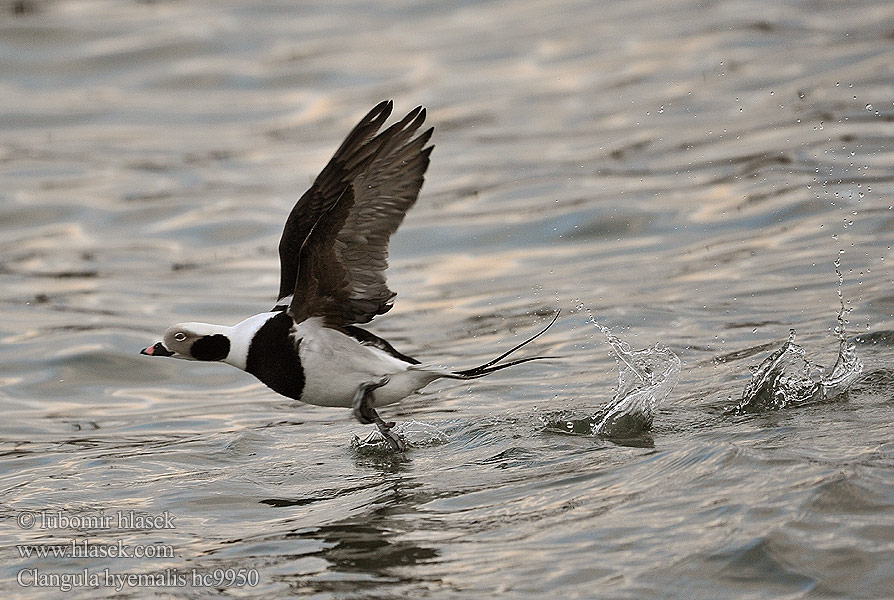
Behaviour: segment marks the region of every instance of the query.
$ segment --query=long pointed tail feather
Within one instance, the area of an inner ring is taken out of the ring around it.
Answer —
[[[538,333],[530,337],[494,359],[486,363],[466,370],[456,371],[444,376],[449,378],[460,379],[473,379],[482,377],[499,370],[516,365],[536,360],[551,359],[559,358],[552,356],[540,356],[530,357],[513,360],[507,363],[497,364],[502,360],[521,348],[535,340],[543,334],[555,323],[559,316],[561,311],[557,310],[549,324]]]

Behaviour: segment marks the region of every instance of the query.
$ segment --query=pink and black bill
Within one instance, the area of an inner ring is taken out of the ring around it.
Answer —
[[[144,355],[157,356],[163,356],[168,357],[174,355],[174,352],[170,351],[164,346],[163,342],[160,341],[152,346],[145,348],[140,351],[140,354]]]

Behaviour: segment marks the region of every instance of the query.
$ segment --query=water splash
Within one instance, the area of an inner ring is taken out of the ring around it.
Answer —
[[[847,316],[851,310],[846,304],[843,293],[843,275],[841,271],[841,257],[844,251],[840,249],[834,263],[837,280],[837,296],[840,303],[834,330],[839,346],[836,363],[827,373],[823,373],[824,369],[808,360],[804,349],[795,342],[795,329],[790,330],[788,341],[779,349],[773,353],[756,368],[748,385],[733,412],[740,413],[795,407],[833,399],[843,394],[863,370],[863,364],[856,352],[856,345],[847,339],[846,332],[848,321]]]
[[[619,386],[615,395],[599,421],[593,428],[593,433],[610,437],[631,435],[651,428],[656,407],[667,398],[679,381],[682,365],[680,359],[669,349],[657,343],[649,348],[632,351],[627,346],[625,354],[621,354],[616,346],[612,346],[622,364],[619,376]],[[641,377],[641,372],[647,376]]]
[[[627,438],[638,435],[651,428],[656,407],[667,398],[680,379],[682,362],[672,351],[660,344],[638,350],[632,350],[628,344],[616,336],[606,327],[597,322],[589,309],[580,302],[578,309],[586,312],[591,323],[601,331],[612,350],[619,367],[619,381],[617,390],[612,399],[600,412],[582,419],[563,415],[540,415],[541,421],[547,429],[575,434],[596,435],[611,438]]]
[[[838,316],[839,326],[835,328],[839,343],[838,357],[832,369],[824,374],[823,368],[810,362],[803,348],[795,343],[795,329],[790,330],[789,338],[783,346],[774,352],[757,367],[733,412],[743,413],[794,407],[833,399],[843,394],[863,370],[863,364],[856,352],[855,343],[846,340],[844,326],[846,320],[844,316],[844,303]]]
[[[751,379],[734,411],[738,413],[758,411],[764,409],[775,409],[806,404],[817,401],[820,397],[821,389],[811,376],[811,366],[806,357],[804,349],[795,343],[795,332],[793,328],[786,343],[770,355],[755,369]]]
[[[863,364],[856,352],[856,345],[842,338],[839,343],[839,353],[835,364],[830,372],[820,382],[824,398],[834,398],[844,393],[851,384],[863,372]]]
[[[397,422],[393,429],[406,443],[408,447],[422,447],[446,443],[450,440],[447,434],[430,424],[414,420]],[[362,439],[355,435],[351,441],[351,449],[360,454],[390,454],[394,452],[391,447],[377,430],[373,430],[367,437]]]

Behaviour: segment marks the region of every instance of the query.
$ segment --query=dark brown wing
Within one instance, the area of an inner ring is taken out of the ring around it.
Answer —
[[[339,196],[349,182],[350,164],[359,160],[360,150],[369,143],[387,119],[392,110],[392,101],[384,101],[372,109],[353,129],[318,176],[311,187],[302,195],[291,211],[286,221],[279,245],[281,269],[281,278],[278,299],[281,300],[291,295],[295,289],[300,250],[316,221]]]
[[[417,199],[432,148],[425,146],[432,133],[430,129],[413,138],[425,118],[425,110],[420,106],[398,122],[375,135],[391,111],[391,102],[377,105],[351,132],[307,193],[298,202],[290,215],[280,244],[281,266],[280,298],[293,293],[289,311],[297,321],[313,316],[325,316],[330,324],[344,325],[367,322],[390,309],[394,293],[388,289],[384,273],[387,268],[387,248],[390,238]],[[284,286],[290,277],[294,283],[291,289]]]

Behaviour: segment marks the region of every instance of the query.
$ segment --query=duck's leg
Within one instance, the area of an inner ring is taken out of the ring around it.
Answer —
[[[352,411],[354,416],[360,423],[367,424],[374,423],[380,433],[386,440],[393,450],[402,452],[406,449],[406,445],[402,439],[391,430],[395,423],[383,421],[371,404],[373,399],[372,394],[374,390],[387,384],[389,380],[387,376],[377,381],[361,384],[354,393],[352,404]]]

